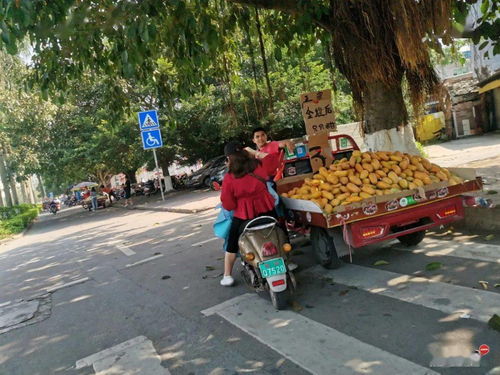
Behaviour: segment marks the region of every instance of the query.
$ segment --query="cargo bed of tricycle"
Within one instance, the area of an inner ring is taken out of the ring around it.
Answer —
[[[314,202],[282,197],[285,207],[295,212],[306,223],[325,228],[329,228],[366,219],[408,210],[413,211],[419,207],[477,191],[482,189],[482,183],[480,177],[475,177],[463,183],[447,187],[445,183],[436,183],[420,189],[403,191],[399,193],[377,197],[348,205],[338,207],[329,215],[324,214],[320,208]],[[281,194],[303,184],[304,179],[311,175],[301,175],[282,183],[278,182],[278,193]],[[452,168],[453,172],[465,178],[470,177],[473,170],[468,169]]]
[[[462,178],[465,182],[449,185],[447,181],[437,182],[410,190],[398,191],[397,193],[370,197],[359,202],[336,206],[331,213],[327,214],[313,201],[281,197],[286,210],[289,228],[304,232],[304,229],[310,229],[312,245],[320,263],[327,267],[338,265],[334,258],[350,253],[351,249],[395,238],[408,245],[416,245],[424,238],[426,229],[464,219],[464,196],[482,189],[482,181],[474,169],[462,168],[448,168],[450,172]],[[299,170],[296,166],[299,159],[285,161],[285,170],[293,173],[284,173],[285,177],[277,182],[277,190],[280,195],[302,185],[306,177],[312,177],[314,173],[298,174]],[[342,157],[349,157],[353,150],[359,149],[351,137],[344,135],[329,136],[332,145],[332,153],[335,159]],[[341,139],[348,139],[342,146]]]

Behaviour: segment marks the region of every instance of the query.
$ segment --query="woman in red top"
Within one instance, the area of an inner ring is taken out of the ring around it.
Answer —
[[[226,210],[235,211],[228,239],[228,246],[225,254],[224,275],[220,285],[231,286],[235,282],[231,275],[238,250],[238,241],[244,222],[259,216],[277,216],[274,210],[275,200],[268,191],[267,186],[261,179],[267,180],[274,173],[279,165],[279,154],[271,154],[260,160],[254,158],[236,142],[229,142],[225,148],[225,154],[228,159],[228,173],[224,176],[221,198],[222,205]]]

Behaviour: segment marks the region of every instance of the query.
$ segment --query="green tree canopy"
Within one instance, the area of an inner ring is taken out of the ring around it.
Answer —
[[[189,0],[161,1],[155,0],[129,1],[105,0],[80,2],[73,0],[19,0],[3,2],[2,39],[9,52],[15,52],[17,44],[28,35],[34,54],[35,76],[44,92],[52,87],[65,88],[72,78],[80,76],[88,69],[113,77],[135,78],[141,81],[152,79],[157,81],[157,99],[170,103],[179,96],[195,92],[213,79],[214,70],[228,70],[225,53],[235,41],[231,36],[247,29],[252,20],[251,7],[266,8],[277,12],[267,14],[265,28],[271,32],[277,47],[287,46],[296,54],[303,54],[310,45],[319,41],[331,45],[331,52],[337,66],[349,81],[355,102],[364,108],[368,132],[396,126],[406,122],[406,114],[401,99],[401,80],[406,77],[414,104],[419,104],[426,93],[433,89],[437,81],[430,64],[427,47],[439,37],[449,40],[452,21],[452,10],[461,17],[471,2],[444,0],[362,1],[242,0]],[[477,29],[492,37],[498,23],[490,18],[495,3],[483,0],[486,13]],[[394,96],[393,100],[401,102],[392,112],[385,110],[386,121],[381,122],[377,108],[384,93]],[[175,75],[161,77],[158,62],[161,59],[171,62],[175,68]]]
[[[18,52],[18,47],[27,41],[32,59],[29,70],[24,69],[23,78],[29,74],[28,89],[40,90],[48,105],[26,96],[22,105],[33,105],[31,115],[22,115],[15,110],[17,104],[4,101],[16,120],[9,130],[10,142],[27,157],[13,157],[13,167],[25,174],[41,169],[55,181],[62,178],[56,171],[63,170],[64,179],[77,179],[88,175],[103,176],[116,171],[129,171],[152,159],[140,149],[135,112],[143,109],[160,108],[165,146],[159,153],[163,167],[175,159],[187,162],[211,157],[221,152],[221,144],[230,138],[246,139],[252,126],[263,125],[269,127],[276,137],[289,137],[303,133],[298,98],[300,92],[331,87],[337,90],[336,105],[338,118],[342,121],[354,121],[353,100],[365,121],[365,132],[369,134],[385,129],[393,129],[405,124],[408,118],[400,85],[405,79],[413,104],[417,106],[437,82],[430,62],[428,48],[438,46],[438,37],[449,43],[453,31],[452,24],[463,25],[472,1],[384,0],[323,1],[281,0],[145,0],[139,1],[117,0],[5,0],[0,2],[1,45],[11,54]],[[494,17],[497,7],[494,1],[482,0],[483,15],[472,37],[480,35],[497,43],[498,19]],[[34,134],[43,134],[39,139],[26,139]]]

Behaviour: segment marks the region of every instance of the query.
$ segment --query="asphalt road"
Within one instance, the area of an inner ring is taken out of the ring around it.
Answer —
[[[484,234],[433,233],[417,248],[405,249],[396,241],[354,253],[354,262],[334,271],[327,271],[315,265],[308,239],[303,237],[294,240],[294,260],[298,265],[299,291],[286,311],[276,312],[266,297],[249,292],[236,271],[237,286],[230,288],[219,287],[222,264],[221,242],[212,235],[213,210],[195,214],[183,214],[111,208],[92,213],[77,208],[64,210],[56,216],[43,215],[26,236],[0,246],[0,375],[110,374],[309,374],[500,374],[500,342],[500,333],[488,327],[486,322],[494,312],[500,312],[500,255],[498,237],[487,241]],[[491,351],[479,360],[470,358],[481,344],[488,344]],[[426,272],[426,264],[440,261],[443,268]],[[386,260],[388,265],[374,266],[376,260]],[[488,281],[487,290],[478,281]]]

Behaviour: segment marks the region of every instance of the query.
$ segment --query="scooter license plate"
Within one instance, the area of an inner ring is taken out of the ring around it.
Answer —
[[[282,274],[286,273],[286,269],[285,264],[283,258],[275,258],[273,259],[264,261],[260,263],[259,264],[259,268],[261,272],[262,277],[265,278]]]

